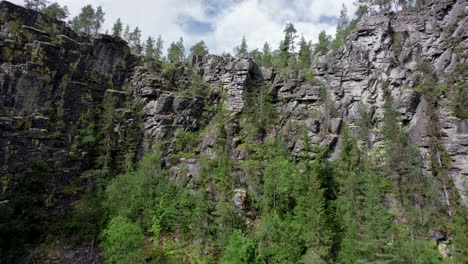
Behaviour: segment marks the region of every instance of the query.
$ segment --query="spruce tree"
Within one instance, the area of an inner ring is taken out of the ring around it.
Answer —
[[[105,14],[103,11],[101,6],[99,6],[96,10],[95,14],[93,18],[93,22],[94,26],[93,31],[94,29],[94,35],[97,35],[100,31],[105,20],[104,18]]]
[[[319,38],[317,44],[315,44],[314,50],[314,54],[325,54],[330,48],[331,40],[331,36],[327,35],[325,31],[321,31],[319,35]]]
[[[123,25],[120,18],[118,18],[114,24],[112,30],[112,36],[117,37],[122,37]]]
[[[310,67],[311,66],[311,62],[312,56],[311,47],[310,43],[306,42],[305,38],[302,36],[300,41],[299,44],[299,55],[298,53],[299,59],[299,64],[301,69],[306,69]]]
[[[31,9],[38,11],[39,11],[43,9],[48,5],[49,1],[45,0],[25,0],[25,7]]]
[[[145,58],[147,62],[152,62],[154,58],[155,48],[155,41],[152,37],[148,37],[148,38],[145,43]]]
[[[123,39],[128,42],[130,42],[130,29],[129,25],[126,25],[125,30],[123,34]]]
[[[249,55],[248,50],[247,42],[245,36],[243,36],[242,39],[241,44],[235,48],[234,52],[236,57],[241,58],[245,58]]]
[[[86,5],[81,9],[81,13],[72,20],[72,28],[77,31],[83,32],[89,35],[93,34],[94,33],[95,25],[95,12],[94,8],[90,5]]]
[[[269,42],[265,42],[265,43],[262,50],[263,54],[262,55],[262,66],[267,67],[272,67],[272,56],[271,49],[268,43]]]
[[[208,49],[204,41],[202,40],[198,42],[195,45],[190,48],[190,55],[193,56],[203,56],[208,54]]]
[[[169,46],[167,58],[168,59],[170,63],[178,63],[182,62],[185,58],[184,53],[185,53],[183,44],[183,40],[181,37],[178,42],[175,42],[171,43],[170,48]]]
[[[133,53],[138,55],[142,53],[141,38],[141,31],[138,26],[129,34],[129,38],[128,36],[129,41],[128,41]]]
[[[56,2],[55,2],[46,7],[41,9],[41,13],[52,17],[58,20],[65,20],[69,15],[68,7],[66,6],[61,6]]]
[[[156,39],[156,43],[154,53],[154,59],[157,61],[161,61],[162,59],[163,41],[161,35],[159,35],[157,41]]]

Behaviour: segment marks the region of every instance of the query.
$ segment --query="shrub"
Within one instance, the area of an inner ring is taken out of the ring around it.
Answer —
[[[145,263],[143,255],[143,249],[145,241],[145,237],[141,228],[136,224],[124,217],[119,216],[112,219],[103,233],[103,241],[101,245],[104,251],[104,255],[108,263],[113,263],[117,264],[124,263],[124,264],[131,263]]]

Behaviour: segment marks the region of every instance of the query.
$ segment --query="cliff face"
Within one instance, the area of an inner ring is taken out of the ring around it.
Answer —
[[[28,162],[41,160],[51,165],[55,176],[53,181],[48,183],[50,188],[58,184],[62,187],[77,177],[86,168],[86,164],[69,158],[68,153],[73,143],[73,138],[80,116],[87,110],[101,105],[105,94],[112,89],[120,89],[131,71],[136,60],[130,53],[129,47],[122,41],[105,36],[91,39],[78,34],[66,27],[64,22],[54,20],[39,13],[16,6],[8,2],[0,2],[0,23],[1,27],[0,38],[0,76],[1,128],[0,149],[1,163],[0,174],[6,177],[28,169]]]
[[[246,158],[240,129],[243,125],[242,113],[248,105],[251,95],[260,96],[264,91],[273,98],[274,109],[278,116],[255,140],[260,141],[282,135],[286,147],[293,157],[299,156],[304,146],[304,132],[311,142],[330,147],[332,160],[340,148],[339,136],[343,124],[347,124],[352,134],[359,134],[362,126],[358,121],[361,111],[365,110],[369,116],[367,140],[359,142],[377,152],[383,147],[381,130],[385,103],[391,99],[401,116],[401,124],[420,151],[427,176],[432,174],[434,158],[439,161],[444,152],[450,157],[451,165],[444,164],[461,195],[461,202],[468,207],[468,198],[465,194],[468,187],[468,120],[457,117],[451,105],[451,97],[444,93],[435,99],[418,91],[418,87],[428,75],[439,83],[467,82],[468,73],[458,65],[468,62],[468,2],[460,0],[431,1],[426,9],[417,14],[404,12],[364,18],[339,50],[318,56],[313,61],[314,81],[301,73],[293,79],[273,69],[261,68],[249,59],[226,59],[214,55],[192,58],[192,63],[202,78],[201,91],[197,94],[181,91],[180,86],[195,86],[181,69],[171,73],[170,82],[161,70],[138,66],[139,59],[130,54],[130,49],[123,40],[103,35],[94,39],[73,32],[63,23],[6,2],[0,2],[0,148],[0,173],[5,190],[12,188],[9,183],[17,174],[30,172],[30,163],[37,161],[46,162],[50,176],[43,183],[41,192],[51,199],[44,199],[42,207],[65,210],[80,192],[66,192],[68,185],[85,185],[83,173],[92,167],[94,157],[83,148],[76,147],[77,138],[83,129],[83,119],[91,109],[102,109],[95,113],[96,127],[104,120],[106,98],[113,98],[112,119],[109,130],[112,134],[111,156],[124,148],[126,129],[134,125],[143,128],[144,135],[137,141],[135,151],[141,155],[163,141],[166,153],[173,152],[179,130],[197,131],[205,127],[201,142],[197,143],[196,157],[164,161],[173,178],[189,177],[187,187],[196,186],[200,156],[211,157],[219,135],[225,132],[230,159],[242,160]],[[233,200],[237,209],[242,212],[245,193],[249,187],[244,174],[239,170],[232,174],[238,184]],[[214,123],[215,107],[226,104],[226,126],[220,127]],[[430,73],[421,74],[421,64],[431,65]],[[187,174],[181,174],[177,169],[180,164],[186,165]],[[128,105],[136,101],[141,111],[136,112]],[[434,148],[434,139],[438,139],[442,144]],[[115,164],[120,160],[110,157]]]

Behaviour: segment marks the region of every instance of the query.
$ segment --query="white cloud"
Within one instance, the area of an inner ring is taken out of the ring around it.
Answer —
[[[106,19],[104,27],[110,30],[115,20],[120,17],[124,23],[128,23],[132,28],[138,26],[143,32],[143,37],[162,35],[165,42],[165,47],[182,36],[187,47],[202,39],[206,42],[211,51],[216,53],[227,52],[232,52],[233,48],[240,43],[243,35],[245,35],[250,49],[262,48],[265,41],[270,43],[275,48],[283,37],[283,29],[286,22],[294,23],[299,34],[303,34],[305,38],[314,42],[321,30],[326,30],[328,34],[333,34],[335,26],[320,21],[320,16],[338,16],[342,5],[346,5],[350,15],[354,12],[353,0],[231,0],[218,2],[219,0],[142,0],[135,1],[115,0],[55,0],[61,4],[68,6],[72,17],[77,15],[82,6],[89,4],[96,6],[101,5],[106,13]],[[212,23],[214,31],[203,34],[191,34],[185,31],[178,23],[180,16],[190,17],[197,20]],[[218,8],[212,8],[210,16],[205,12],[215,2]],[[23,0],[11,0],[15,3],[22,4]]]

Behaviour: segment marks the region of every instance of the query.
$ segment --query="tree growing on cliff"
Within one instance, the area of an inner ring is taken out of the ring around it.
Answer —
[[[148,38],[145,43],[145,58],[147,62],[151,62],[154,60],[155,46],[155,41],[152,37],[148,37]]]
[[[120,18],[118,18],[114,24],[112,30],[112,36],[117,37],[122,37],[123,25]]]
[[[137,27],[129,34],[128,39],[129,44],[133,53],[139,55],[142,53],[141,36],[142,31]]]
[[[300,41],[299,44],[299,50],[298,57],[299,61],[298,62],[301,69],[306,69],[310,67],[311,65],[312,54],[311,47],[311,43],[306,41],[304,37],[302,36]]]
[[[267,41],[265,43],[262,50],[263,54],[262,55],[262,66],[267,67],[271,67],[272,65],[272,55],[270,46]]]
[[[157,61],[161,61],[163,58],[162,59],[163,42],[161,35],[159,35],[157,41],[156,39],[156,44],[154,52],[154,59]]]
[[[69,15],[68,7],[66,6],[62,6],[56,2],[53,3],[42,9],[41,8],[41,13],[53,17],[58,20],[62,20],[66,19]]]
[[[331,36],[326,34],[326,32],[325,31],[321,31],[319,35],[319,38],[317,44],[315,44],[314,50],[314,54],[317,54],[322,53],[322,54],[326,53],[329,49],[331,42]]]
[[[38,11],[39,11],[46,7],[49,2],[50,1],[44,0],[25,0],[25,7],[31,9]]]
[[[103,11],[101,6],[97,6],[99,7],[97,8],[93,18],[93,34],[96,35],[99,33],[105,20],[104,18],[105,14]]]
[[[74,30],[79,31],[85,33],[89,35],[97,35],[101,28],[104,21],[104,16],[105,14],[100,6],[96,10],[90,5],[86,5],[81,9],[81,13],[77,16],[72,19],[71,25]]]
[[[248,56],[248,49],[247,42],[245,36],[243,36],[242,39],[241,44],[234,49],[235,56],[240,58],[244,58]]]
[[[204,41],[202,40],[198,42],[195,45],[190,48],[190,51],[192,56],[203,56],[208,54],[208,49]]]
[[[128,42],[129,42],[130,30],[129,24],[128,26],[127,24],[123,33],[123,39]]]
[[[170,63],[178,63],[182,62],[185,58],[185,49],[183,43],[183,38],[181,37],[178,42],[172,42],[168,50],[168,54],[167,57]]]

